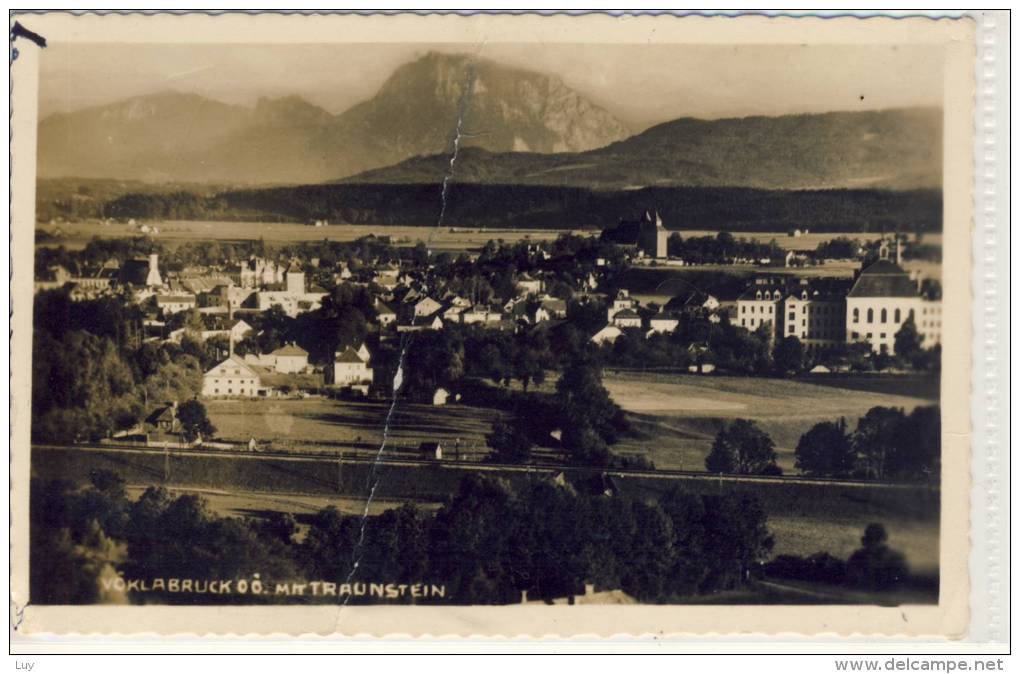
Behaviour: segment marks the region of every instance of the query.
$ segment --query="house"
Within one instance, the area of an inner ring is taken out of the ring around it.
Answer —
[[[542,298],[540,308],[546,312],[549,317],[560,318],[565,318],[567,313],[567,305],[565,300],[551,297]]]
[[[533,278],[529,275],[525,273],[520,276],[515,284],[518,292],[523,295],[534,294],[536,295],[540,293],[544,290],[544,280]]]
[[[423,317],[430,316],[440,310],[442,306],[438,301],[426,296],[414,302],[413,307],[414,317]]]
[[[177,416],[177,403],[174,401],[165,403],[154,410],[145,418],[145,424],[162,433],[174,433],[179,432],[180,428],[179,420]]]
[[[717,311],[720,307],[720,301],[714,296],[699,290],[691,290],[691,291],[675,296],[666,303],[663,310],[688,315],[703,311]]]
[[[225,338],[234,343],[242,341],[247,334],[253,330],[252,326],[243,320],[238,320],[231,323],[230,319],[220,320],[224,317],[213,317],[213,324],[210,328],[201,332],[200,336],[203,341],[209,339],[217,337]]]
[[[599,345],[606,344],[606,343],[611,344],[615,342],[618,337],[622,335],[622,330],[618,327],[614,325],[607,325],[594,334],[591,338],[592,342]]]
[[[363,356],[356,350],[349,346],[342,351],[336,352],[332,363],[325,368],[325,380],[327,384],[338,387],[356,389],[366,395],[373,382],[373,371],[368,366],[368,358]]]
[[[276,373],[300,373],[306,371],[308,367],[308,352],[292,342],[277,349],[269,354],[272,359],[272,366]]]
[[[422,459],[431,460],[442,460],[443,456],[443,449],[441,443],[433,441],[425,441],[420,443],[418,450]]]
[[[202,393],[203,397],[243,397],[254,398],[264,394],[260,377],[256,369],[237,356],[232,355],[208,371],[203,376],[203,386]]]
[[[162,312],[163,316],[167,316],[185,311],[197,307],[197,297],[193,294],[181,294],[171,295],[157,294],[155,299],[157,308]]]
[[[612,325],[621,328],[640,328],[642,321],[640,315],[635,311],[631,309],[624,309],[614,313],[611,320]]]
[[[673,313],[661,312],[650,318],[649,323],[650,333],[671,333],[676,330],[679,325],[679,317]]]
[[[395,311],[382,301],[376,299],[374,305],[375,310],[379,324],[383,326],[387,326],[396,321],[397,315]]]
[[[625,289],[620,289],[615,296],[607,309],[607,320],[612,320],[615,314],[620,311],[627,309],[633,309],[637,307],[637,302],[629,296],[629,292]]]
[[[442,406],[446,405],[450,394],[448,390],[440,387],[435,390],[432,397],[432,406]]]

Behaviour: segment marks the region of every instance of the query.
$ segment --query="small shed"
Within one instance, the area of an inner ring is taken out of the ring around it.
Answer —
[[[432,402],[433,406],[442,406],[446,405],[449,397],[449,391],[443,388],[437,388],[433,394],[432,398]]]

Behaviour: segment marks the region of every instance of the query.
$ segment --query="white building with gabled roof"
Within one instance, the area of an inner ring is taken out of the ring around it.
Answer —
[[[202,395],[207,398],[224,397],[239,397],[254,398],[259,396],[262,386],[259,374],[253,367],[237,356],[231,356],[203,374],[203,384]]]

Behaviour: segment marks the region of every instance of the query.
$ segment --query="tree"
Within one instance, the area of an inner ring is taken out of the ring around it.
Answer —
[[[799,339],[795,336],[788,336],[781,339],[776,343],[773,354],[774,367],[776,372],[781,376],[791,372],[798,373],[803,369],[805,354],[803,345]]]
[[[888,458],[895,454],[902,435],[905,417],[902,409],[877,406],[868,410],[864,417],[860,418],[852,440],[854,448],[863,461],[863,470],[866,477],[877,479],[887,479],[889,470]]]
[[[895,335],[894,340],[894,350],[897,357],[903,361],[912,365],[923,355],[922,340],[920,335],[917,330],[912,314],[909,315]]]
[[[198,400],[193,399],[180,404],[178,408],[178,416],[185,439],[192,442],[203,437],[211,436],[216,430],[208,418],[205,406]]]
[[[515,425],[509,424],[501,419],[497,419],[493,424],[491,433],[486,436],[487,443],[493,450],[489,457],[493,462],[502,463],[524,463],[530,459],[532,444],[526,432],[522,429]]]
[[[856,454],[846,429],[846,420],[841,418],[838,422],[822,422],[817,424],[801,437],[795,450],[796,458],[795,467],[806,475],[828,477],[845,477],[851,475],[855,466]]]
[[[889,478],[911,480],[938,480],[940,475],[941,439],[941,419],[939,406],[918,406],[903,421],[896,435],[893,451],[886,458],[886,473]]]
[[[719,473],[760,474],[768,471],[773,472],[777,457],[772,439],[751,420],[737,419],[728,425],[724,425],[717,434],[710,453],[705,460],[707,471]]]
[[[888,537],[885,527],[877,523],[871,523],[866,528],[861,541],[862,547],[854,552],[847,561],[846,576],[850,583],[874,590],[885,590],[903,581],[908,576],[908,568],[902,554],[889,548],[886,544]]]

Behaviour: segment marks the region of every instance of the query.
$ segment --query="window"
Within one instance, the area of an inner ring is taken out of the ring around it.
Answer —
[[[901,312],[899,308],[896,308],[894,312],[894,322],[896,323],[900,323],[901,319]]]
[[[795,331],[795,327],[792,323],[789,327],[789,333],[793,334]]]
[[[887,321],[887,311],[884,307],[882,310],[881,308],[880,319],[881,323],[886,323]]]
[[[745,319],[742,318],[741,321],[741,325],[744,326],[746,322]]]
[[[791,311],[789,314],[789,319],[791,320],[795,320],[795,312]]]
[[[874,310],[870,307],[867,311],[867,321],[869,324],[874,322]]]
[[[853,323],[858,323],[859,321],[860,316],[860,312],[858,308],[854,308],[852,314],[853,318],[852,319]]]
[[[884,340],[885,338],[886,340],[886,333],[880,333],[880,338]]]

